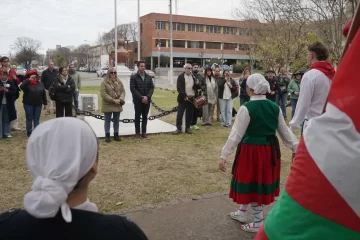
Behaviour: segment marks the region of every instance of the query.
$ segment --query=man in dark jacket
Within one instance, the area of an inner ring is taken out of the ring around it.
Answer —
[[[17,117],[15,106],[16,94],[16,86],[14,81],[9,79],[9,75],[7,70],[0,70],[0,139],[5,138],[9,138],[11,137],[11,133],[10,122],[16,119]]]
[[[58,72],[54,68],[54,63],[50,61],[48,64],[48,68],[42,72],[41,78],[41,82],[42,82],[45,88],[46,94],[46,98],[48,99],[48,103],[46,111],[46,114],[50,114],[51,102],[53,106],[53,113],[56,113],[56,106],[55,102],[50,100],[49,91],[50,86],[55,82],[58,76]]]
[[[285,120],[287,119],[286,106],[288,94],[288,86],[290,82],[290,79],[287,74],[287,70],[284,66],[284,68],[281,68],[279,76],[278,75],[277,79],[279,86],[277,101],[277,104],[281,106],[281,109]]]
[[[191,64],[185,64],[184,69],[185,69],[184,73],[180,74],[177,79],[177,86],[178,96],[177,98],[178,104],[176,122],[177,129],[175,133],[178,134],[182,133],[182,119],[186,109],[186,120],[185,133],[191,134],[190,125],[193,119],[194,106],[192,102],[194,98],[198,96],[202,86],[201,82],[192,75],[191,72],[192,67]]]
[[[130,89],[133,97],[133,101],[135,110],[135,131],[137,137],[147,138],[146,131],[147,133],[147,125],[148,115],[150,107],[151,98],[153,94],[154,90],[154,86],[153,82],[152,77],[145,73],[145,62],[140,60],[137,64],[138,72],[132,75],[130,79]],[[140,136],[140,118],[142,115],[141,132]]]
[[[269,70],[266,72],[266,76],[265,79],[269,82],[270,88],[270,93],[268,93],[266,94],[266,98],[274,102],[276,102],[276,96],[278,92],[279,89],[278,82],[275,76],[275,72],[273,70]]]
[[[75,82],[67,72],[67,69],[64,67],[60,67],[59,70],[60,73],[56,81],[53,83],[49,89],[50,92],[54,92],[55,96],[56,108],[56,118],[63,117],[64,117],[64,111],[65,113],[65,117],[72,117],[72,109],[73,95],[76,89],[75,88]]]
[[[199,130],[199,128],[197,125],[198,116],[199,117],[203,116],[202,115],[202,108],[195,108],[194,106],[193,116],[190,128],[195,130]],[[205,91],[204,77],[200,74],[198,70],[199,68],[199,64],[195,63],[192,66],[192,73],[195,78],[196,79],[200,82],[201,86],[203,86],[202,90]]]

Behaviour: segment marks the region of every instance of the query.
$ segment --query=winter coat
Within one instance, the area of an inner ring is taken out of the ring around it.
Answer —
[[[101,93],[102,103],[102,111],[103,113],[110,112],[122,112],[122,105],[113,103],[112,100],[117,99],[123,100],[125,104],[125,90],[124,86],[120,80],[119,79],[114,82],[113,82],[109,79],[105,78],[101,84],[100,95]],[[116,92],[121,94],[117,95]]]

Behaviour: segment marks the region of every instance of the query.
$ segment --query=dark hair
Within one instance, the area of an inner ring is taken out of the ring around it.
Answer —
[[[209,67],[205,69],[204,73],[204,77],[208,77],[207,72],[210,71],[211,73],[211,77],[213,77],[213,72],[211,68]],[[211,81],[211,78],[210,79]]]
[[[66,67],[60,67],[59,70],[59,76],[61,74],[64,69],[66,69]]]
[[[194,67],[195,66],[199,66],[199,64],[197,63],[193,63],[192,66]]]
[[[4,69],[0,70],[0,73],[3,75],[9,76],[9,74],[7,70],[2,70]]]
[[[2,62],[7,59],[8,61],[9,59],[9,58],[5,56],[0,58],[0,62]]]
[[[308,46],[308,51],[315,53],[316,57],[316,59],[320,61],[324,61],[328,59],[329,55],[328,49],[323,44],[319,42],[316,42]]]
[[[245,71],[248,70],[251,75],[251,71],[249,67],[245,67],[243,71],[243,74],[245,74]]]
[[[227,69],[223,71],[223,77],[225,77],[225,72],[228,72],[230,75],[230,71]]]
[[[144,63],[146,65],[145,61],[138,61],[137,63],[137,67],[139,67],[141,63]]]

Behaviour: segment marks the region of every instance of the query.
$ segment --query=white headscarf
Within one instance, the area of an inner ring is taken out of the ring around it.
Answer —
[[[98,146],[96,137],[90,126],[82,120],[75,118],[64,117],[47,121],[39,125],[32,133],[27,143],[26,154],[27,165],[31,173],[35,180],[32,186],[32,191],[26,194],[24,200],[24,209],[31,215],[37,218],[50,218],[55,216],[60,208],[63,217],[66,222],[72,222],[72,217],[70,209],[66,202],[68,195],[73,189],[81,178],[89,171],[94,164],[97,158]]]
[[[253,89],[255,94],[265,94],[269,92],[270,92],[270,86],[268,82],[263,75],[256,73],[249,76],[246,83],[249,88]]]

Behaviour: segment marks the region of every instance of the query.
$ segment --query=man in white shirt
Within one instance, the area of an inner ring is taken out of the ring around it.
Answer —
[[[319,42],[311,44],[308,48],[308,60],[311,65],[311,70],[305,73],[301,81],[299,97],[296,108],[295,114],[290,123],[290,128],[293,132],[297,129],[300,129],[300,125],[302,124],[302,130],[306,127],[307,121],[314,117],[320,116],[323,112],[329,91],[332,79],[335,73],[335,71],[331,64],[327,61],[329,54],[325,46]]]

